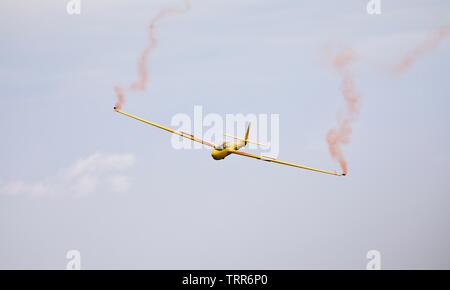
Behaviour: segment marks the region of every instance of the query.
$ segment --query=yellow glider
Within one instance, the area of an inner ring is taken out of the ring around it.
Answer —
[[[245,146],[249,143],[256,143],[249,140],[248,139],[250,128],[250,124],[247,128],[246,133],[244,138],[240,138],[232,136],[227,135],[225,136],[232,137],[237,140],[233,142],[225,142],[221,145],[217,145],[198,138],[190,134],[172,129],[146,120],[122,111],[116,108],[113,108],[116,112],[142,122],[183,137],[191,140],[208,146],[212,148],[211,154],[214,160],[219,160],[224,159],[228,156],[232,154],[248,157],[268,162],[271,162],[294,167],[308,170],[332,175],[339,176],[345,176],[345,174],[341,174],[334,172],[327,171],[305,166],[283,161],[269,157],[252,154],[244,152],[238,150]]]

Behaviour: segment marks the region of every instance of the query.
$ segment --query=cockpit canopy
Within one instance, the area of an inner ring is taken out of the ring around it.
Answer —
[[[216,146],[216,148],[214,149],[219,150],[223,150],[227,148],[227,143],[225,142],[220,145]]]

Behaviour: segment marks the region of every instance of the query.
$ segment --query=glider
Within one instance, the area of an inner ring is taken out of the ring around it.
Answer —
[[[225,135],[228,137],[232,137],[236,140],[232,142],[225,142],[220,145],[216,145],[207,141],[203,140],[185,132],[175,130],[159,124],[151,122],[141,118],[122,111],[116,107],[113,108],[116,112],[139,121],[158,128],[191,140],[208,146],[212,148],[211,153],[213,159],[217,160],[221,160],[232,154],[243,156],[268,162],[276,163],[289,166],[312,171],[337,176],[345,176],[345,173],[340,174],[335,172],[327,171],[301,165],[279,160],[274,158],[249,153],[240,151],[238,151],[249,143],[252,143],[260,145],[259,143],[248,140],[250,129],[250,123],[247,127],[245,137],[241,138],[229,135]]]

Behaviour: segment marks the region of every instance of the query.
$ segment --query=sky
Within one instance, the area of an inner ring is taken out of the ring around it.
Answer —
[[[442,0],[382,1],[382,14],[368,15],[365,1],[223,0],[192,0],[192,7],[187,13],[163,19],[156,28],[158,44],[148,62],[151,78],[146,92],[128,92],[123,110],[168,126],[175,114],[193,115],[195,106],[201,106],[206,114],[279,114],[279,159],[332,170],[339,170],[339,164],[330,156],[325,138],[327,131],[336,125],[336,115],[345,105],[340,90],[341,75],[330,65],[329,53],[351,48],[357,57],[350,70],[360,101],[360,110],[354,123],[350,143],[342,147],[350,170],[346,178],[325,175],[234,156],[222,161],[213,161],[208,150],[175,150],[167,133],[114,113],[114,86],[128,84],[135,80],[137,58],[147,43],[147,27],[162,8],[184,6],[181,0],[161,1],[82,1],[81,15],[69,15],[66,10],[67,1],[47,0],[40,1],[6,0],[0,2],[0,99],[2,106],[0,117],[0,269],[66,269],[68,250],[79,250],[82,269],[366,269],[368,250],[380,252],[382,269],[450,269],[450,233],[448,229],[450,197],[450,94],[450,38],[444,38],[434,47],[419,55],[407,70],[397,74],[392,68],[439,29],[450,25],[450,2]]]

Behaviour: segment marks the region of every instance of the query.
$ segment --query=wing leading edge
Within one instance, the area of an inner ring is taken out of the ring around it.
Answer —
[[[114,109],[116,112],[134,119],[147,124],[177,135],[208,146],[212,148],[216,148],[216,145],[196,137],[190,134],[180,131],[175,130],[165,126],[155,123],[146,120],[138,117],[119,110],[115,108]]]
[[[334,172],[327,171],[314,168],[300,165],[284,161],[283,161],[269,157],[242,152],[243,151],[232,150],[231,153],[234,154],[252,158],[268,162],[271,162],[289,166],[303,169],[317,172],[327,174],[338,176],[345,176],[345,174],[341,174]]]

